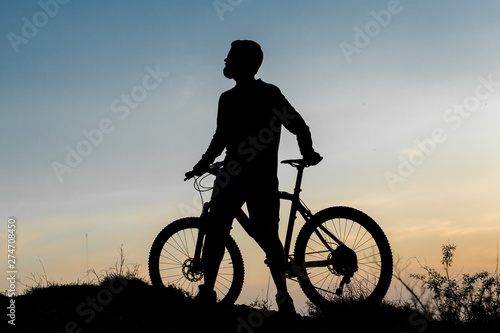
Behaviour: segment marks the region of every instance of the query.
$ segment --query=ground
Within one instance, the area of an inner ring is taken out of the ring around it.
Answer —
[[[363,307],[346,305],[325,311],[312,311],[308,316],[283,316],[276,312],[243,305],[225,307],[215,306],[208,307],[198,303],[179,290],[172,288],[156,289],[140,279],[115,278],[103,281],[99,284],[56,285],[43,288],[35,288],[23,295],[15,297],[15,332],[38,332],[71,333],[94,332],[202,332],[227,333],[296,332],[320,333],[329,332],[416,332],[500,332],[498,323],[473,327],[438,322],[408,307],[385,304],[372,307]],[[1,295],[2,307],[6,312],[11,299]],[[10,319],[4,315],[2,326],[6,323],[10,329],[14,326],[6,322]]]

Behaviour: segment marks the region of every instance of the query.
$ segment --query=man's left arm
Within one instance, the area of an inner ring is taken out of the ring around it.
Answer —
[[[286,99],[282,94],[281,96],[280,107],[273,110],[276,116],[278,117],[285,128],[296,136],[300,152],[304,158],[314,164],[318,163],[323,158],[314,150],[313,145],[312,136],[309,127],[301,116]]]

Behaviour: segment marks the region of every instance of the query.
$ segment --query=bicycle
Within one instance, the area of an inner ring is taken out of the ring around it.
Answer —
[[[280,199],[292,201],[284,246],[289,269],[286,278],[298,281],[302,290],[312,303],[321,308],[327,307],[340,301],[367,303],[380,303],[388,290],[392,278],[393,262],[391,248],[386,236],[377,223],[366,214],[353,208],[337,206],[324,209],[314,215],[300,198],[301,186],[304,169],[310,165],[301,160],[287,160],[280,162],[298,169],[293,193],[279,192]],[[194,295],[202,281],[204,273],[201,260],[203,247],[204,233],[203,227],[210,209],[210,201],[204,204],[200,217],[181,218],[166,226],[157,236],[152,245],[149,256],[149,273],[152,284],[159,287],[174,286]],[[229,235],[226,241],[226,249],[215,287],[219,304],[232,304],[236,301],[242,289],[244,278],[244,265],[242,255],[234,239]],[[297,211],[306,221],[297,236],[293,256],[290,250]],[[241,209],[235,218],[245,230],[249,230],[250,219]],[[206,175],[216,175],[222,169],[222,162],[217,162],[209,167]],[[197,178],[195,178],[195,188],[202,193]]]

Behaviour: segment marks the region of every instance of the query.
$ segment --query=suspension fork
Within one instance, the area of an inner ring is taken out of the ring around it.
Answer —
[[[210,203],[208,202],[203,205],[203,208],[202,213],[200,217],[201,222],[197,238],[194,255],[193,261],[195,266],[201,265],[202,253],[203,248],[204,240],[206,233],[205,228],[207,224],[208,212]]]

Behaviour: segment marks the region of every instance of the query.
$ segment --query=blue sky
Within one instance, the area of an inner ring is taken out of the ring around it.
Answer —
[[[85,234],[89,235],[89,265],[98,271],[114,264],[121,243],[130,262],[140,263],[145,277],[149,245],[164,224],[199,209],[190,183],[183,182],[183,173],[191,168],[205,150],[215,128],[216,105],[220,94],[235,84],[222,76],[223,61],[234,39],[253,39],[261,44],[266,57],[257,77],[277,85],[310,125],[316,150],[326,157],[322,163],[305,174],[304,199],[314,211],[333,205],[351,205],[364,211],[378,221],[386,231],[395,251],[406,258],[416,256],[437,263],[441,244],[455,242],[466,269],[494,268],[496,247],[500,238],[499,184],[500,66],[499,58],[500,4],[496,1],[259,1],[255,0],[233,1],[67,1],[4,1],[0,6],[0,87],[3,95],[0,101],[0,209],[3,220],[14,215],[18,220],[19,278],[41,271],[39,257],[53,280],[73,281],[85,276]],[[242,303],[261,292],[268,280],[259,250],[239,230],[235,230],[250,263],[251,253],[259,253],[248,267],[262,274],[248,281]],[[294,137],[284,132],[280,157],[299,157]],[[292,186],[293,171],[280,167],[280,180],[284,190]],[[66,160],[70,150],[86,153],[70,167]],[[58,175],[53,163],[72,169]],[[0,231],[3,248],[7,229]],[[84,133],[94,133],[94,145]]]

